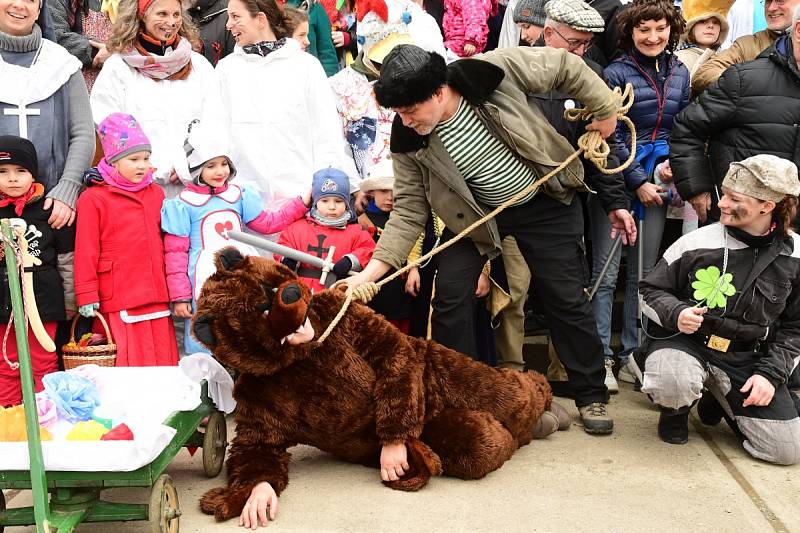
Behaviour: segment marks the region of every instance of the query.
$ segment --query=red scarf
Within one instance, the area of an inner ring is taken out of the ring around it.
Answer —
[[[42,184],[37,183],[33,183],[28,191],[20,197],[10,197],[0,192],[0,207],[4,207],[13,204],[16,215],[21,217],[25,205],[40,198],[44,192],[44,188]]]

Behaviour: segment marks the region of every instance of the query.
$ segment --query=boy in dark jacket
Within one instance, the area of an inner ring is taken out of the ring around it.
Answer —
[[[9,219],[14,230],[27,241],[26,250],[22,250],[26,265],[23,283],[30,292],[26,294],[30,325],[28,333],[35,388],[39,392],[42,388],[42,376],[57,370],[57,357],[53,340],[58,322],[66,319],[65,302],[69,302],[70,308],[74,310],[74,295],[72,279],[72,257],[74,249],[75,226],[67,226],[55,231],[48,223],[50,212],[43,209],[44,199],[44,186],[35,181],[38,170],[37,155],[34,145],[26,139],[14,136],[0,136],[0,217]],[[4,260],[0,265],[3,277],[0,287],[0,336],[5,336],[7,327],[11,327],[6,344],[6,351],[0,364],[0,407],[19,404],[22,400],[15,336],[13,325],[8,324],[12,308],[8,286],[8,277]]]

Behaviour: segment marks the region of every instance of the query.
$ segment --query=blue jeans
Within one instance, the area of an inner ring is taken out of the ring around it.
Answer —
[[[627,253],[627,269],[621,340],[623,349],[619,357],[622,364],[626,362],[630,354],[637,346],[638,292],[638,246],[644,242],[643,277],[651,271],[657,260],[666,218],[666,206],[646,208],[643,235],[639,233],[635,246],[620,246],[612,261],[592,300],[598,331],[606,358],[613,358],[613,353],[610,347],[612,314],[613,304],[622,251]],[[589,211],[591,231],[593,260],[592,273],[592,287],[596,281],[605,263],[608,259],[614,241],[610,237],[611,226],[607,216],[598,199],[594,196],[589,198]]]

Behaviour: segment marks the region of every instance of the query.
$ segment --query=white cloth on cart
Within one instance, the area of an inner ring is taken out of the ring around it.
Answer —
[[[232,394],[234,383],[232,378],[226,369],[211,356],[205,353],[200,352],[182,358],[179,363],[180,367],[189,378],[197,382],[205,379],[208,384],[208,394],[218,409],[228,414],[232,413],[236,406],[236,402],[233,398]]]
[[[162,423],[174,412],[195,410],[201,403],[201,387],[199,381],[192,379],[177,367],[135,367],[93,368],[91,373],[99,379],[101,406],[111,405],[122,411],[115,420],[126,423],[134,435],[134,441],[77,441],[55,440],[42,443],[43,457],[46,470],[94,472],[113,471],[132,471],[150,463],[164,450],[176,434],[176,430]],[[30,469],[27,442],[0,442],[0,471]],[[57,426],[53,429],[54,439],[62,437],[69,427]]]

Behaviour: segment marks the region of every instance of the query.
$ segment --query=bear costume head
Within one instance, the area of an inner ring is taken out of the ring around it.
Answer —
[[[221,363],[241,371],[256,375],[271,375],[288,366],[295,360],[308,356],[308,344],[291,345],[295,336],[307,338],[315,336],[309,318],[311,303],[311,291],[290,269],[277,262],[257,257],[245,257],[237,248],[229,247],[218,252],[215,261],[218,271],[207,279],[197,303],[197,310],[193,318],[192,329],[194,336],[211,350]],[[259,354],[259,358],[241,357],[241,354]]]

